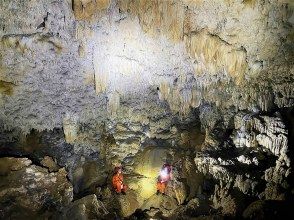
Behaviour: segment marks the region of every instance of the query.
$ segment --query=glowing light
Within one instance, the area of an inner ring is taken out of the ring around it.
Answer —
[[[160,174],[161,178],[164,179],[168,178],[168,174],[169,175],[166,169],[162,170],[161,169]]]
[[[143,198],[148,198],[152,196],[154,193],[155,195],[156,189],[156,180],[153,178],[144,178],[138,183],[140,190],[141,188],[140,192],[140,196]]]

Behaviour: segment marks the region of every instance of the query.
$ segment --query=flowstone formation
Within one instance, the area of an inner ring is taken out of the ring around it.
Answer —
[[[182,219],[199,218],[218,219],[227,218],[262,219],[287,217],[294,197],[293,161],[294,91],[293,45],[294,3],[289,0],[71,0],[1,0],[0,5],[0,218],[21,219],[25,218],[56,219]],[[173,176],[166,189],[165,195],[156,195],[156,181],[163,163],[171,164]],[[116,195],[111,185],[113,168],[122,164],[125,181],[129,188],[126,195]]]

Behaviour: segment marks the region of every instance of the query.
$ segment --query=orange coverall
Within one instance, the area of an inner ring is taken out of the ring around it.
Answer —
[[[112,183],[114,188],[117,193],[121,193],[122,191],[125,192],[127,188],[126,185],[123,184],[123,175],[120,173],[116,173],[112,178]]]
[[[164,192],[165,194],[165,190],[167,186],[168,182],[171,178],[171,174],[169,172],[168,176],[167,176],[164,178],[160,176],[159,175],[158,180],[156,186],[158,191],[163,194]]]
[[[164,194],[162,193],[165,193],[165,189],[167,185],[167,182],[163,182],[159,181],[157,183],[157,189],[160,193]]]

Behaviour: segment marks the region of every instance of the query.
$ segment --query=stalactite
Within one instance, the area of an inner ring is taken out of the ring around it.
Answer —
[[[270,108],[272,104],[272,97],[270,93],[268,92],[260,92],[258,100],[259,105],[262,111],[268,111]]]
[[[162,82],[161,84],[160,82],[159,91],[159,99],[162,100],[167,100],[169,95],[170,95],[170,85],[166,82]]]
[[[192,96],[191,107],[195,108],[199,107],[201,103],[202,95],[200,91],[196,89],[193,89],[192,92]]]
[[[106,10],[109,6],[111,1],[109,0],[73,0],[72,5],[75,17],[80,20],[89,20],[93,18],[96,14],[102,12],[100,11]]]
[[[177,41],[181,40],[183,37],[183,25],[185,17],[185,8],[180,2],[176,1],[154,0],[151,1],[147,0],[136,1],[122,0],[118,0],[119,6],[123,11],[127,11],[133,15],[138,16],[141,26],[144,31],[152,36],[158,36],[159,34],[163,34],[169,38],[170,40]]]
[[[79,128],[78,124],[78,120],[77,116],[72,115],[68,114],[66,114],[66,115],[63,119],[63,128],[66,142],[71,144],[75,143],[75,141],[77,138]]]
[[[160,85],[158,93],[159,97],[160,100],[164,100],[168,102],[169,105],[171,110],[176,113],[180,113],[180,115],[184,116],[188,114],[190,112],[191,108],[198,108],[201,103],[202,97],[202,93],[198,90],[200,89],[192,88],[181,88],[178,86],[172,86],[165,82],[164,82],[160,84]]]
[[[179,95],[180,97],[180,111],[183,115],[187,115],[189,113],[192,101],[192,93],[191,89],[187,88],[185,88],[181,90]]]
[[[260,116],[258,117],[253,115],[245,114],[240,114],[235,117],[235,128],[237,129],[235,138],[233,140],[236,147],[250,147],[255,146],[256,140],[258,144],[266,148],[275,155],[279,157],[282,156],[286,162],[288,158],[286,154],[288,150],[288,144],[287,131],[284,124],[279,117]]]
[[[257,140],[259,144],[270,150],[274,155],[279,156],[283,153],[280,152],[284,151],[288,147],[287,142],[287,138],[286,136],[282,134],[276,135],[272,134],[269,136],[262,134],[260,134],[256,136],[256,140]]]
[[[288,107],[293,106],[294,102],[293,96],[294,97],[293,83],[285,83],[283,84],[274,84],[273,87],[273,91],[275,96],[275,100],[274,101],[277,106],[281,108],[282,107]]]
[[[202,32],[195,34],[189,36],[184,38],[187,49],[191,57],[197,61],[195,65],[195,72],[196,76],[201,74],[208,73],[212,75],[216,75],[217,73],[225,71],[235,80],[236,84],[242,83],[244,79],[244,74],[248,67],[246,60],[246,53],[242,49],[236,50],[233,46],[229,45],[217,37],[203,31]]]
[[[99,73],[95,71],[95,84],[96,94],[99,94],[105,92],[107,88],[108,76],[107,74],[103,73]]]
[[[107,109],[108,113],[112,116],[115,116],[116,115],[118,110],[120,106],[120,96],[118,92],[114,92],[110,94],[108,98],[109,100],[108,99]]]

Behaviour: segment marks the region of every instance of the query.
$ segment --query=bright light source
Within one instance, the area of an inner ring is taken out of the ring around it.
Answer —
[[[160,175],[162,179],[167,179],[169,174],[168,173],[166,169],[164,169],[160,171]]]

